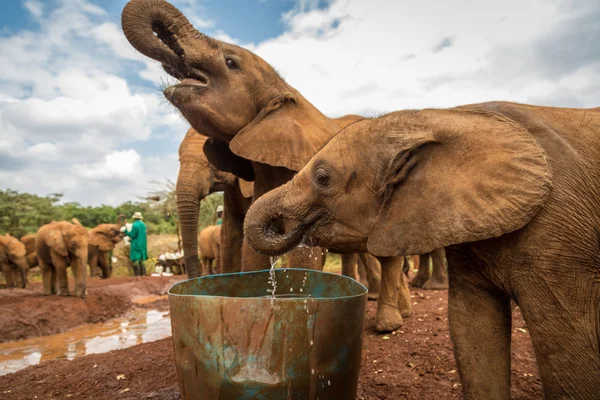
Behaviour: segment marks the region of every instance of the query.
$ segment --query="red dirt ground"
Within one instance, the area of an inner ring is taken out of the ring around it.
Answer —
[[[103,280],[95,278],[87,281],[88,293],[85,299],[74,297],[43,296],[40,282],[32,284],[26,289],[0,289],[0,303],[2,307],[0,314],[0,342],[12,341],[21,339],[58,333],[83,324],[101,322],[114,318],[124,313],[132,307],[132,301],[139,297],[151,295],[164,295],[173,284],[184,278],[170,277],[147,277],[143,278],[126,277]],[[72,281],[69,287],[73,287]]]
[[[447,292],[432,292],[416,290],[413,294],[414,309],[413,316],[407,319],[403,327],[394,334],[380,335],[374,332],[376,304],[369,302],[363,345],[363,358],[357,398],[366,400],[385,399],[445,399],[460,398],[460,383],[452,354],[447,318]],[[89,355],[72,361],[64,360],[49,361],[0,378],[0,398],[8,400],[61,398],[90,399],[180,399],[173,359],[171,338],[102,354]],[[513,386],[512,391],[514,399],[538,399],[542,397],[539,377],[530,340],[523,321],[517,308],[514,313],[513,330]],[[153,278],[143,278],[144,283]]]

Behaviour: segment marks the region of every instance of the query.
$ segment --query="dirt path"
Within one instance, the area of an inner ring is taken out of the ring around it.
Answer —
[[[97,279],[88,279],[88,296],[84,299],[73,297],[43,296],[40,282],[33,284],[27,289],[0,289],[0,301],[2,308],[0,315],[0,342],[12,341],[22,339],[59,333],[79,325],[90,323],[102,322],[121,315],[133,306],[132,301],[151,295],[164,295],[173,284],[184,278],[178,277],[127,277],[103,280]]]
[[[460,385],[452,354],[447,318],[447,296],[445,292],[414,291],[414,314],[396,334],[380,335],[374,333],[375,303],[369,303],[363,346],[363,358],[357,398],[366,400],[387,399],[451,399],[460,397]],[[173,359],[171,338],[162,340],[104,354],[91,355],[70,361],[62,360],[46,362],[0,378],[0,399],[62,398],[91,399],[180,399]],[[515,310],[513,328],[513,399],[538,399],[542,397],[538,374],[529,337],[519,312]]]

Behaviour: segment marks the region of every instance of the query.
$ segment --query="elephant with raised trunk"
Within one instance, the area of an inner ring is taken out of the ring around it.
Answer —
[[[164,90],[165,97],[178,108],[194,129],[210,138],[203,147],[208,160],[219,170],[231,172],[242,179],[254,182],[253,200],[291,179],[295,173],[301,169],[314,153],[340,129],[339,123],[323,115],[296,90],[283,81],[271,66],[258,56],[240,47],[213,39],[198,32],[178,10],[165,0],[132,0],[125,7],[122,14],[122,28],[129,42],[141,53],[162,63],[166,72],[181,82]],[[290,265],[306,268],[321,269],[323,251],[301,248],[290,253]],[[268,257],[255,253],[244,244],[244,271],[270,268]],[[346,124],[362,117],[348,116],[337,120]]]
[[[88,230],[74,219],[74,223],[63,221],[49,223],[39,228],[36,234],[36,250],[43,281],[43,294],[47,295],[54,294],[69,296],[69,292],[67,272],[67,267],[71,266],[75,282],[75,295],[83,298],[86,294],[86,283],[88,256]]]
[[[17,283],[17,277],[20,277],[20,284],[22,288],[26,287],[28,282],[27,275],[29,268],[26,256],[26,252],[25,245],[17,239],[9,234],[6,234],[0,237],[0,268],[4,275],[8,287],[16,287]]]
[[[314,244],[369,252],[382,258],[423,253],[445,246],[449,270],[449,322],[454,351],[465,399],[510,399],[511,299],[519,305],[530,332],[546,398],[597,399],[600,374],[600,110],[541,107],[500,102],[439,109],[401,111],[355,123],[333,138],[291,182],[265,195],[250,208],[245,223],[245,236],[254,248],[268,254],[284,253],[304,240]]]
[[[253,192],[253,184],[235,176],[231,173],[220,171],[210,164],[205,155],[203,149],[207,137],[201,135],[190,127],[179,148],[179,155],[180,167],[176,189],[177,203],[187,272],[189,277],[201,276],[201,272],[198,257],[198,222],[200,201],[212,192],[223,191],[224,212],[221,228],[221,240],[223,244],[219,257],[220,267],[223,273],[237,272],[241,270],[242,262],[243,225],[245,215],[250,205]]]
[[[121,241],[124,235],[120,230],[124,223],[125,219],[125,215],[119,215],[117,224],[101,224],[95,227],[88,232],[88,263],[90,267],[90,277],[100,276],[104,279],[109,278],[112,274],[111,266],[108,259],[110,251],[114,249],[117,243]]]

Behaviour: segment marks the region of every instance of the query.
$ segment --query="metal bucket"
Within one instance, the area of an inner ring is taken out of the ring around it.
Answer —
[[[175,360],[182,397],[186,399],[278,400],[293,399],[311,400],[344,399],[355,400],[361,359],[361,344],[368,289],[354,280],[340,275],[305,269],[276,269],[277,294],[286,297],[268,298],[269,270],[261,271],[207,276],[178,283],[169,290],[169,299]]]

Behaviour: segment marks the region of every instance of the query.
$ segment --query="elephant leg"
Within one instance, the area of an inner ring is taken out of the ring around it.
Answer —
[[[510,297],[488,284],[486,280],[465,268],[458,272],[456,267],[450,275],[449,306],[449,320],[451,337],[454,349],[454,353],[463,389],[463,395],[466,400],[490,399],[499,400],[511,400],[510,383],[511,376],[510,363],[511,316]]]
[[[27,275],[28,271],[28,267],[26,270],[25,267],[18,267],[21,278],[21,286],[22,288],[26,288],[28,283],[28,277]]]
[[[53,282],[54,275],[52,272],[53,267],[45,261],[39,258],[38,264],[42,273],[43,289],[43,294],[46,295],[54,294],[56,292],[52,290],[55,289]]]
[[[364,265],[367,273],[367,278],[369,290],[368,297],[369,300],[378,300],[381,288],[381,282],[382,278],[381,273],[381,267],[379,263],[375,257],[367,253],[360,253],[359,258]]]
[[[10,287],[14,287],[15,285],[13,274],[12,267],[9,263],[5,262],[1,263],[1,268],[5,278],[7,286]]]
[[[111,275],[111,269],[108,260],[108,252],[100,252],[100,253],[97,257],[98,264],[100,267],[101,272],[102,270],[102,279],[106,279],[110,277]]]
[[[376,332],[389,332],[398,329],[403,323],[402,317],[398,308],[398,300],[400,281],[400,277],[403,259],[402,257],[380,257],[379,260],[381,264],[382,274],[382,285],[378,303],[376,319]]]
[[[359,280],[357,268],[357,253],[344,253],[341,255],[342,261],[342,275],[346,276],[358,281]]]
[[[68,261],[69,260],[50,249],[51,260],[52,258],[52,263],[55,268],[59,286],[58,295],[67,296],[69,295],[68,281],[67,270],[68,265]]]
[[[204,276],[208,275],[208,258],[204,256],[201,256],[200,265],[200,276]]]
[[[98,261],[98,256],[95,252],[90,258],[89,261],[90,273],[90,277],[93,277],[91,278],[98,276],[98,271],[97,267]]]
[[[432,271],[430,279],[423,285],[423,289],[428,290],[444,290],[448,289],[448,275],[446,271],[444,260],[445,260],[445,252],[444,248],[434,249],[431,253],[430,252],[432,261]]]
[[[401,272],[399,275],[399,285],[398,304],[398,308],[402,317],[405,318],[409,317],[412,313],[412,305],[408,283],[407,278],[404,273]],[[406,259],[403,257],[396,257],[402,259],[397,262],[401,262],[405,263]]]
[[[147,274],[147,273],[144,261],[143,260],[139,260],[140,270],[140,276],[146,276]]]
[[[418,271],[416,275],[410,283],[412,287],[422,288],[425,283],[430,279],[431,275],[430,266],[429,261],[431,253],[427,253],[419,256],[419,266]]]
[[[600,273],[593,270],[575,267],[571,255],[566,251],[563,261],[554,259],[554,265],[544,269],[529,266],[528,271],[535,269],[536,273],[522,273],[528,278],[516,290],[519,305],[531,337],[541,378],[543,391],[546,398],[559,399],[599,399],[600,392]]]

